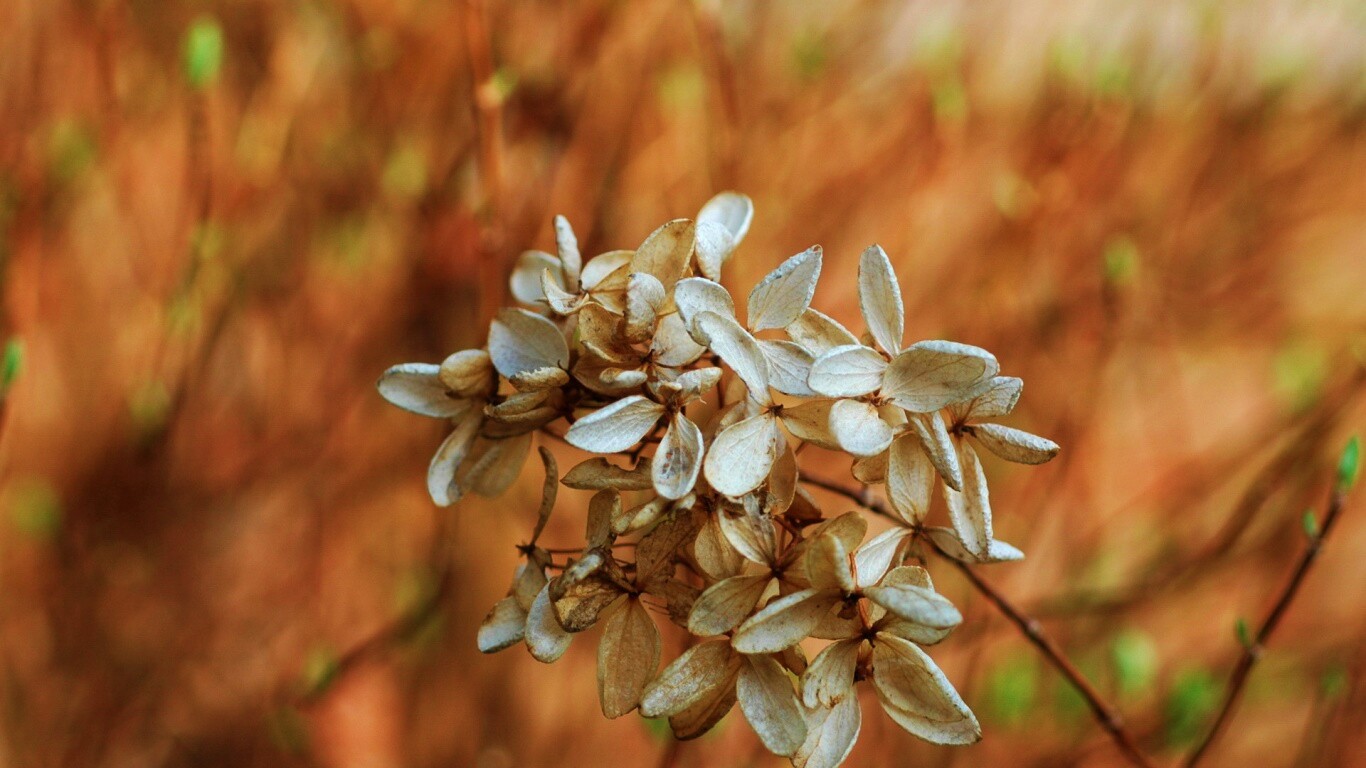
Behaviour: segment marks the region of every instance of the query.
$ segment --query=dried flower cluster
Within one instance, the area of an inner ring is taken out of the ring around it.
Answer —
[[[480,649],[491,653],[522,642],[543,663],[560,659],[574,635],[602,623],[598,660],[599,699],[605,716],[666,717],[678,739],[697,737],[718,722],[737,703],[766,748],[808,768],[840,765],[857,739],[862,717],[854,685],[869,683],[888,716],[912,734],[939,744],[968,744],[981,737],[976,718],[923,647],[941,641],[962,619],[919,564],[925,545],[971,564],[1020,559],[1020,550],[993,538],[988,488],[978,448],[1017,463],[1045,463],[1059,450],[1053,442],[991,421],[1010,413],[1021,393],[1021,379],[1001,376],[994,355],[974,346],[934,339],[903,346],[904,311],[897,279],[886,253],[874,244],[859,260],[858,295],[867,331],[862,339],[810,306],[823,261],[819,245],[787,259],[750,291],[743,323],[720,279],[721,268],[748,232],[754,209],[746,196],[725,192],[706,203],[695,220],[673,220],[653,232],[635,251],[610,251],[584,262],[567,220],[555,219],[557,254],[534,251],[522,255],[510,285],[522,308],[504,309],[491,324],[486,349],[459,351],[440,364],[397,365],[379,379],[380,394],[400,408],[454,424],[429,466],[428,489],[437,505],[451,505],[468,492],[496,497],[516,479],[538,431],[595,455],[560,476],[549,450],[539,449],[547,474],[539,515],[508,594],[491,611],[477,635]],[[867,523],[858,511],[827,518],[806,490],[798,455],[808,446],[849,455],[858,482],[883,486],[896,524],[866,541]],[[560,485],[592,491],[585,545],[562,563],[539,543]],[[661,638],[656,619],[671,620],[696,640],[660,671]],[[951,528],[925,526],[937,485],[942,489]],[[809,638],[831,641],[809,663],[798,645]]]

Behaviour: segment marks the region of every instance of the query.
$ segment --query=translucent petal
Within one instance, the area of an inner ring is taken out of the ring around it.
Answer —
[[[838,594],[816,589],[809,589],[790,594],[772,601],[738,628],[732,638],[732,644],[740,653],[753,654],[775,653],[796,644],[807,637],[822,619],[841,598]]]
[[[929,512],[934,486],[935,468],[922,446],[918,437],[913,434],[898,436],[892,443],[887,464],[886,483],[888,497],[895,511],[905,520],[913,524],[919,524]]]
[[[707,346],[718,354],[745,384],[749,391],[749,397],[764,405],[772,403],[768,387],[768,363],[757,341],[731,317],[711,312],[702,312],[695,320],[696,330],[707,339]]]
[[[887,361],[873,349],[857,344],[833,348],[816,358],[812,364],[808,383],[812,390],[829,397],[859,397],[875,391],[883,386],[884,374],[888,367]]]
[[[500,312],[490,327],[488,342],[489,353],[495,367],[502,376],[510,377],[521,372],[546,367],[567,367],[569,357],[568,348],[563,334],[553,322],[539,315],[521,309],[505,309]]]
[[[874,685],[885,710],[897,724],[909,732],[935,744],[957,745],[974,743],[981,738],[981,731],[976,719],[934,661],[911,642],[891,635],[879,634],[873,650]]]
[[[692,634],[703,637],[723,634],[733,629],[749,617],[771,581],[771,574],[763,574],[751,576],[736,576],[717,582],[703,592],[694,605],[688,620],[688,629]]]
[[[1052,441],[1021,430],[989,423],[972,426],[972,435],[985,447],[996,455],[1009,461],[1025,464],[1042,464],[1052,459],[1060,450],[1059,446]]]
[[[879,245],[872,245],[861,254],[858,279],[860,307],[869,331],[880,347],[890,355],[896,355],[900,351],[904,330],[904,309],[898,281],[887,254]]]
[[[830,429],[837,443],[850,454],[861,457],[873,456],[887,450],[893,439],[893,431],[880,417],[877,409],[871,404],[857,400],[841,399],[832,404],[830,415]]]
[[[439,378],[439,366],[431,364],[411,363],[391,367],[383,373],[377,383],[378,392],[391,404],[413,413],[436,418],[450,418],[458,416],[470,409],[470,404],[449,394],[448,388]]]
[[[778,453],[778,434],[775,417],[768,413],[762,413],[726,428],[717,435],[707,453],[704,462],[704,474],[709,484],[720,493],[733,497],[739,497],[757,488],[768,476]]]
[[[654,276],[662,285],[666,291],[671,291],[675,283],[686,275],[690,267],[694,248],[695,226],[693,221],[686,219],[676,219],[665,224],[653,232],[635,252],[632,258],[630,269],[632,273],[644,273]]]
[[[598,652],[598,687],[603,714],[609,718],[617,718],[628,713],[637,707],[646,684],[654,677],[660,659],[661,639],[657,628],[643,604],[636,597],[630,597],[606,621]]]
[[[739,704],[746,719],[767,749],[775,754],[785,756],[793,754],[806,739],[806,724],[790,678],[777,661],[768,656],[751,656],[746,658],[737,682],[737,695]]]
[[[845,696],[852,694],[858,654],[863,641],[859,638],[834,642],[820,652],[802,675],[801,686],[803,704],[809,708],[832,706]]]
[[[896,405],[908,411],[922,413],[936,411],[953,403],[971,399],[988,385],[999,369],[995,357],[985,350],[965,344],[938,340],[918,342],[895,357],[887,369],[882,387],[882,394]]]
[[[759,282],[749,294],[747,311],[748,327],[756,332],[765,329],[782,328],[796,321],[808,308],[816,288],[821,269],[822,249],[817,245],[786,260]]]
[[[681,412],[677,412],[659,444],[653,460],[652,468],[654,488],[659,495],[668,499],[681,499],[689,493],[695,484],[702,465],[703,440],[701,430]]]
[[[642,695],[640,705],[642,715],[646,717],[672,716],[703,700],[722,686],[733,685],[732,680],[739,670],[742,659],[730,646],[728,640],[720,639],[700,643],[688,649],[664,668],[658,677],[647,686]]]
[[[596,453],[614,453],[627,450],[644,438],[664,414],[665,410],[663,406],[640,395],[632,395],[610,404],[575,421],[566,434],[566,441],[580,449]]]

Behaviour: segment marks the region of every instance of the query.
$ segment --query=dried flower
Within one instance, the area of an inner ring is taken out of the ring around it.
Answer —
[[[502,310],[491,324],[486,349],[457,352],[441,364],[403,364],[387,370],[378,383],[381,395],[404,410],[449,421],[453,428],[428,467],[428,490],[437,505],[448,506],[469,492],[495,497],[515,481],[536,434],[551,435],[593,455],[560,476],[552,455],[541,447],[546,482],[537,519],[510,587],[479,628],[478,647],[491,653],[522,643],[543,663],[560,659],[575,635],[602,624],[598,653],[599,698],[604,715],[667,716],[677,738],[696,738],[738,704],[766,748],[810,768],[836,767],[847,757],[862,724],[854,684],[869,681],[891,720],[936,744],[966,744],[980,737],[978,721],[922,647],[941,641],[962,618],[919,566],[906,563],[921,541],[965,563],[1019,560],[1020,550],[993,538],[985,473],[975,446],[1020,464],[1044,463],[1059,450],[1046,439],[988,421],[1009,414],[1021,392],[1021,380],[1000,375],[996,357],[978,347],[935,339],[904,346],[904,305],[888,254],[875,245],[861,255],[857,293],[867,332],[862,339],[810,306],[823,267],[818,245],[785,260],[749,292],[743,323],[720,273],[748,232],[754,211],[747,196],[725,192],[705,204],[696,218],[664,223],[632,251],[610,251],[585,261],[568,221],[555,218],[556,253],[527,251],[510,278],[513,297],[524,306]],[[848,454],[855,479],[885,486],[896,526],[865,541],[867,522],[858,511],[828,518],[806,491],[798,449],[805,443]],[[538,544],[562,485],[591,492],[583,544],[563,563]],[[661,671],[661,618],[697,639]],[[951,528],[928,526],[936,483],[942,483]],[[797,645],[812,638],[831,641],[808,666]]]

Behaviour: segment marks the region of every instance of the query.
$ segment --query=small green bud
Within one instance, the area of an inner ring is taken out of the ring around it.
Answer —
[[[1313,540],[1317,538],[1319,534],[1319,527],[1318,522],[1313,510],[1306,510],[1302,518],[1303,531],[1308,539]]]
[[[1359,437],[1354,435],[1349,440],[1343,451],[1338,465],[1337,476],[1337,486],[1339,491],[1348,492],[1354,485],[1359,471],[1360,449]]]
[[[13,337],[6,342],[0,362],[0,398],[8,393],[22,371],[24,360],[24,347],[22,339],[18,337]]]
[[[215,80],[221,67],[224,45],[222,29],[216,19],[206,16],[196,20],[186,33],[184,45],[184,65],[186,78],[193,89],[202,91]]]
[[[1242,617],[1238,617],[1235,622],[1234,628],[1237,639],[1240,645],[1244,648],[1253,648],[1253,640],[1246,620]]]

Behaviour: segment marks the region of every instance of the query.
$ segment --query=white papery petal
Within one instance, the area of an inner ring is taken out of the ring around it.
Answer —
[[[664,286],[652,275],[644,273],[632,273],[627,286],[624,328],[628,341],[639,342],[651,338],[659,312],[667,298]]]
[[[568,365],[569,353],[564,336],[555,323],[539,315],[521,309],[506,309],[501,311],[491,325],[488,340],[489,354],[498,372],[508,378],[524,371],[553,366],[564,368]]]
[[[829,450],[841,450],[830,428],[830,413],[834,401],[824,400],[813,400],[795,406],[785,407],[781,413],[783,423],[791,434],[798,439]]]
[[[808,589],[779,598],[771,602],[738,628],[732,638],[732,644],[740,653],[753,654],[775,653],[792,646],[809,636],[811,632],[841,598],[840,594],[814,589]]]
[[[974,421],[1003,416],[1012,412],[1022,392],[1023,382],[1018,377],[995,376],[987,386],[986,390],[966,403],[956,404],[950,407],[956,417],[963,421]]]
[[[886,481],[888,497],[895,511],[905,520],[913,524],[919,524],[928,513],[934,489],[935,468],[915,435],[908,434],[897,437],[892,444],[888,459]]]
[[[874,685],[884,708],[896,723],[911,733],[935,744],[957,745],[974,743],[981,738],[980,728],[975,717],[936,664],[914,644],[901,638],[884,633],[878,635],[873,651]]]
[[[654,678],[661,652],[661,640],[658,629],[638,597],[628,597],[623,605],[606,620],[598,651],[598,685],[603,714],[609,718],[620,717],[636,708],[646,684]]]
[[[734,318],[735,314],[733,299],[722,285],[706,278],[694,277],[681,280],[675,285],[674,298],[679,313],[690,332],[699,343],[707,344],[707,337],[698,333],[695,324],[696,318],[704,312],[712,312]]]
[[[646,717],[671,716],[695,704],[728,680],[738,670],[739,658],[726,640],[713,640],[690,647],[663,669],[659,676],[647,686],[641,698],[641,713]]]
[[[954,342],[933,340],[916,343],[894,358],[885,373],[882,394],[894,404],[908,411],[919,413],[928,413],[974,397],[990,384],[990,380],[1000,370],[996,358],[984,349]]]
[[[626,250],[617,250],[604,253],[594,257],[584,266],[580,280],[583,289],[589,291],[596,289],[609,276],[628,266],[634,255],[634,251]]]
[[[814,309],[808,308],[799,318],[785,329],[791,338],[805,347],[818,356],[836,347],[859,344],[859,339],[833,319]]]
[[[564,287],[570,291],[578,291],[580,284],[580,274],[582,266],[582,261],[576,236],[568,220],[563,215],[557,215],[554,220],[554,227],[558,254],[565,278]]]
[[[989,423],[975,425],[972,429],[972,435],[985,447],[997,456],[1012,462],[1034,465],[1045,463],[1058,454],[1060,447],[1052,441],[1021,430]]]
[[[494,653],[515,645],[523,639],[527,616],[512,596],[500,599],[485,617],[477,632],[477,646],[481,653]]]
[[[885,352],[894,356],[900,351],[904,330],[904,309],[898,281],[887,254],[880,246],[875,244],[866,249],[861,256],[858,279],[860,307],[869,332]]]
[[[737,244],[730,232],[721,224],[714,222],[699,222],[696,227],[695,242],[695,253],[698,269],[707,279],[720,281],[723,264],[729,259]]]
[[[708,341],[708,345],[736,374],[745,384],[749,391],[749,397],[764,405],[771,403],[768,378],[768,363],[756,339],[751,335],[732,317],[711,312],[703,312],[694,320],[696,328]]]
[[[725,228],[730,234],[734,243],[738,245],[746,236],[752,222],[754,211],[753,202],[748,196],[730,191],[717,194],[704,204],[697,215],[698,224],[715,223]]]
[[[849,756],[858,738],[861,728],[861,712],[856,695],[852,692],[830,708],[818,708],[808,711],[806,716],[808,735],[804,743],[792,757],[794,768],[838,768]]]
[[[859,547],[855,554],[855,570],[857,586],[861,588],[870,586],[878,583],[891,566],[902,543],[913,534],[908,528],[892,528],[876,536]]]
[[[770,413],[762,413],[726,428],[717,435],[706,455],[704,463],[704,473],[709,484],[720,493],[733,497],[738,497],[758,487],[767,477],[777,456],[778,431],[775,418]]]
[[[838,400],[832,405],[830,413],[830,429],[838,444],[848,453],[862,457],[873,456],[887,449],[893,438],[892,430],[880,417],[876,408],[868,403],[856,400]]]
[[[638,443],[653,428],[665,411],[663,406],[640,395],[632,395],[612,403],[577,420],[566,433],[566,440],[575,447],[596,453],[614,453],[626,450]]]
[[[887,361],[873,349],[857,344],[835,347],[822,354],[813,362],[808,382],[812,390],[829,397],[858,397],[873,392],[883,385],[884,374],[888,367]]]
[[[865,589],[865,596],[899,618],[928,627],[942,629],[954,627],[961,623],[962,615],[953,604],[934,590],[910,584],[899,584],[890,586],[870,586]]]
[[[925,533],[931,541],[943,554],[957,561],[969,564],[988,564],[1002,562],[1012,562],[1024,559],[1024,553],[1017,548],[1003,541],[992,539],[985,553],[978,555],[967,550],[953,530],[939,527],[930,527],[925,529]]]
[[[796,321],[807,309],[814,294],[821,269],[822,249],[817,245],[786,260],[759,282],[749,294],[747,313],[749,328],[756,332],[767,329],[782,328]]]
[[[964,476],[963,492],[959,493],[946,486],[944,492],[952,524],[961,542],[968,551],[978,556],[985,555],[993,538],[992,525],[992,516],[986,479],[978,457],[970,445],[963,443],[958,453]]]
[[[565,289],[560,260],[551,254],[536,250],[524,251],[520,256],[510,278],[510,289],[513,296],[519,302],[530,305],[539,305],[544,303],[545,296],[542,285],[542,273],[549,269],[555,282],[561,290]]]
[[[377,382],[378,392],[391,404],[413,413],[436,418],[452,418],[460,415],[471,407],[469,402],[451,397],[446,387],[439,379],[439,366],[431,364],[412,363],[393,366],[384,372]]]
[[[770,386],[782,393],[799,397],[812,397],[817,394],[807,384],[814,359],[813,355],[799,344],[789,341],[758,340],[768,364]]]
[[[771,518],[766,515],[754,514],[744,511],[737,514],[722,512],[716,516],[721,532],[728,543],[744,558],[760,565],[771,565],[776,562],[777,544],[776,528]]]
[[[706,352],[706,348],[695,341],[689,333],[681,316],[677,313],[671,313],[661,318],[656,326],[651,344],[651,349],[656,364],[664,367],[677,368],[689,365],[697,360]]]
[[[536,660],[545,663],[551,663],[559,659],[569,647],[573,636],[561,627],[555,615],[549,595],[549,588],[547,585],[538,592],[527,615],[525,637],[529,652]]]
[[[859,638],[832,643],[822,650],[811,663],[801,677],[802,703],[809,708],[832,706],[845,696],[852,693],[858,654],[863,641]]]
[[[909,423],[920,442],[922,448],[947,486],[954,490],[961,490],[963,486],[962,470],[953,441],[942,418],[936,413],[913,417]]]
[[[681,499],[691,491],[695,484],[702,465],[703,439],[701,430],[681,412],[676,412],[658,447],[652,462],[652,474],[655,491],[662,497],[673,500]]]
[[[717,582],[702,593],[695,602],[688,619],[688,631],[700,637],[720,635],[733,629],[749,617],[773,578],[768,574],[750,576],[736,576]]]

